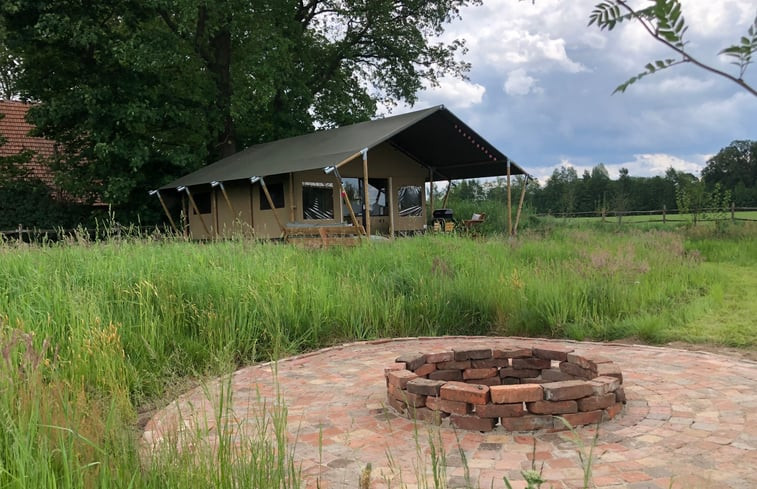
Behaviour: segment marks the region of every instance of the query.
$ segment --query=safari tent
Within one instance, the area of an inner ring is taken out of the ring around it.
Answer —
[[[158,198],[175,226],[167,201],[179,202],[190,234],[196,240],[242,232],[263,238],[275,238],[306,234],[374,234],[391,235],[424,231],[428,222],[427,212],[433,212],[434,202],[427,202],[425,183],[508,175],[524,175],[524,171],[442,105],[418,111],[256,145],[200,169],[151,192]]]

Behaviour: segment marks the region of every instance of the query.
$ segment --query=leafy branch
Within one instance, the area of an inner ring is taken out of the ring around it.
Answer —
[[[618,24],[634,20],[641,24],[650,36],[680,55],[679,59],[667,59],[655,61],[646,65],[645,70],[617,87],[613,93],[624,92],[630,85],[651,74],[684,63],[691,63],[705,70],[734,82],[757,97],[757,91],[743,79],[748,66],[752,63],[752,57],[757,51],[757,15],[746,36],[741,37],[740,43],[727,47],[718,53],[735,59],[731,62],[740,68],[737,77],[705,63],[691,55],[687,50],[687,42],[684,37],[688,27],[682,14],[680,0],[650,0],[654,5],[638,10],[634,9],[624,0],[605,0],[595,5],[589,17],[589,26],[596,24],[602,30],[613,30]]]

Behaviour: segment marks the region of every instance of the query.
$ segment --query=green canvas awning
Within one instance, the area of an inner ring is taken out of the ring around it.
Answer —
[[[253,146],[198,170],[160,188],[165,189],[245,179],[255,176],[265,177],[271,175],[317,169],[337,164],[365,149],[369,150],[387,141],[421,165],[433,171],[435,180],[453,180],[506,175],[508,158],[441,105],[431,108],[404,114],[312,133]],[[522,168],[511,162],[511,175],[527,174]]]

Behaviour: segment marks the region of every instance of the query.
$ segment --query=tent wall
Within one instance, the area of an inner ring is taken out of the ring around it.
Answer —
[[[368,172],[369,178],[383,178],[388,180],[388,205],[393,216],[371,216],[371,228],[373,233],[388,234],[392,220],[396,232],[418,231],[423,230],[426,223],[425,192],[421,192],[421,216],[400,216],[398,204],[398,192],[401,187],[408,186],[416,186],[423,189],[428,170],[388,143],[384,143],[368,151]],[[339,169],[342,178],[363,178],[362,162],[361,158],[357,158]],[[354,209],[359,213],[360,209]]]
[[[217,211],[217,219],[215,225],[220,235],[224,237],[238,236],[240,234],[247,236],[252,235],[252,223],[251,186],[247,180],[224,183],[224,188],[233,208],[233,213],[224,197],[222,190],[218,186],[214,190],[214,200]]]

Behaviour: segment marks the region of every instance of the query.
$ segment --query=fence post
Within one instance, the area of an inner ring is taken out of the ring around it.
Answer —
[[[732,202],[731,205],[731,221],[734,222],[735,222],[735,202]]]
[[[665,223],[666,223],[666,205],[663,205],[662,214],[662,222]]]

